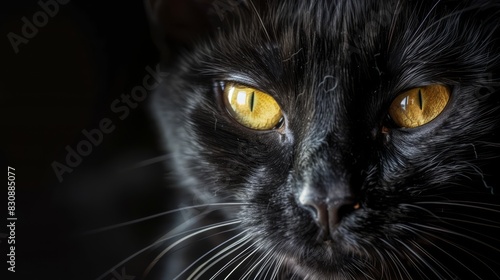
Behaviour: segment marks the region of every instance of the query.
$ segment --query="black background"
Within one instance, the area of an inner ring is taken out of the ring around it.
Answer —
[[[105,273],[122,260],[145,246],[159,236],[157,220],[149,226],[142,223],[134,229],[128,228],[81,236],[82,232],[142,217],[169,209],[163,198],[165,189],[160,182],[163,175],[162,167],[157,164],[144,170],[132,168],[132,172],[123,171],[135,164],[160,155],[154,124],[147,111],[148,99],[138,105],[123,121],[111,109],[111,104],[123,94],[130,94],[132,88],[143,83],[147,66],[154,68],[160,58],[151,39],[143,1],[98,1],[70,0],[67,4],[59,5],[59,11],[25,44],[20,44],[17,55],[8,38],[10,32],[22,36],[23,16],[33,23],[33,14],[43,10],[36,1],[3,1],[0,9],[0,160],[5,171],[0,177],[6,183],[8,165],[16,168],[16,273],[7,272],[7,238],[1,238],[1,267],[8,277],[3,279],[96,279],[102,275],[102,279],[118,279],[116,275],[126,275],[125,279],[142,279],[132,263],[140,263],[137,259],[115,269],[119,274]],[[69,173],[64,173],[62,183],[58,179],[51,165],[55,162],[65,164],[68,146],[74,148],[85,138],[81,131],[96,129],[104,118],[110,118],[116,127],[112,133],[105,134],[102,142]],[[2,213],[7,213],[7,188],[3,187],[2,195]],[[7,227],[0,225],[0,233],[6,234]],[[3,217],[0,224],[8,223]]]

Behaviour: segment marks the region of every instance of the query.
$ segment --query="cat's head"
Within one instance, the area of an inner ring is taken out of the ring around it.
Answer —
[[[500,5],[494,1],[444,1],[432,3],[412,1],[189,1],[149,0],[146,4],[150,9],[155,37],[163,54],[163,65],[170,76],[155,94],[153,107],[168,150],[172,153],[171,167],[180,185],[204,202],[244,202],[239,208],[229,208],[227,215],[239,219],[241,230],[251,237],[260,253],[289,274],[309,279],[331,279],[335,276],[360,279],[428,279],[463,277],[498,277],[500,211],[497,195],[500,179],[496,165],[500,163],[499,109],[500,49],[499,23]]]

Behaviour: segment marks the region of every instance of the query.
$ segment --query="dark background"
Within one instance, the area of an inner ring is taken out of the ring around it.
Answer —
[[[42,9],[36,1],[17,1],[3,1],[0,8],[0,161],[5,169],[10,165],[16,169],[16,273],[6,273],[8,279],[98,279],[142,279],[140,273],[144,266],[140,256],[114,269],[116,273],[110,272],[116,264],[161,236],[161,221],[143,222],[138,225],[82,236],[82,232],[103,227],[160,212],[169,208],[168,195],[162,182],[164,171],[161,164],[152,164],[142,168],[134,168],[137,164],[161,155],[153,122],[148,113],[148,99],[138,105],[123,121],[111,109],[111,104],[123,94],[129,94],[135,86],[142,85],[147,65],[154,69],[159,57],[150,36],[143,1],[119,1],[71,0],[66,5],[59,4],[59,11],[46,22],[26,44],[20,44],[17,55],[6,35],[12,32],[22,37],[23,16],[33,23],[33,16]],[[65,164],[68,145],[74,149],[85,137],[81,131],[99,128],[99,122],[105,118],[111,119],[116,127],[112,133],[105,134],[102,142],[69,173],[64,173],[62,183],[58,180],[52,166],[55,161]],[[2,218],[0,223],[1,271],[7,272],[6,218]],[[7,187],[2,192],[2,213],[7,213]],[[7,182],[7,171],[0,178]]]

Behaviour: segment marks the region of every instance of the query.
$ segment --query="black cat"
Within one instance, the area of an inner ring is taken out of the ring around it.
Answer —
[[[164,279],[500,279],[500,202],[498,197],[500,154],[500,74],[500,1],[354,1],[350,0],[186,1],[150,0],[145,2],[151,17],[152,31],[163,56],[162,66],[169,75],[154,96],[152,107],[171,159],[168,163],[177,188],[178,207],[191,205],[198,211],[171,224],[170,241],[157,260],[167,263]]]

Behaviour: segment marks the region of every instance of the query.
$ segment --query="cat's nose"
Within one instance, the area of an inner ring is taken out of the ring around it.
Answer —
[[[358,208],[360,207],[353,199],[349,198],[343,198],[335,200],[327,201],[323,201],[320,199],[311,199],[305,200],[302,204],[303,207],[311,212],[312,216],[319,225],[324,228],[336,227],[344,217]]]
[[[356,210],[361,207],[353,197],[324,198],[308,195],[301,195],[299,201],[302,207],[310,212],[313,218],[322,231],[326,239],[330,235],[345,217]]]

